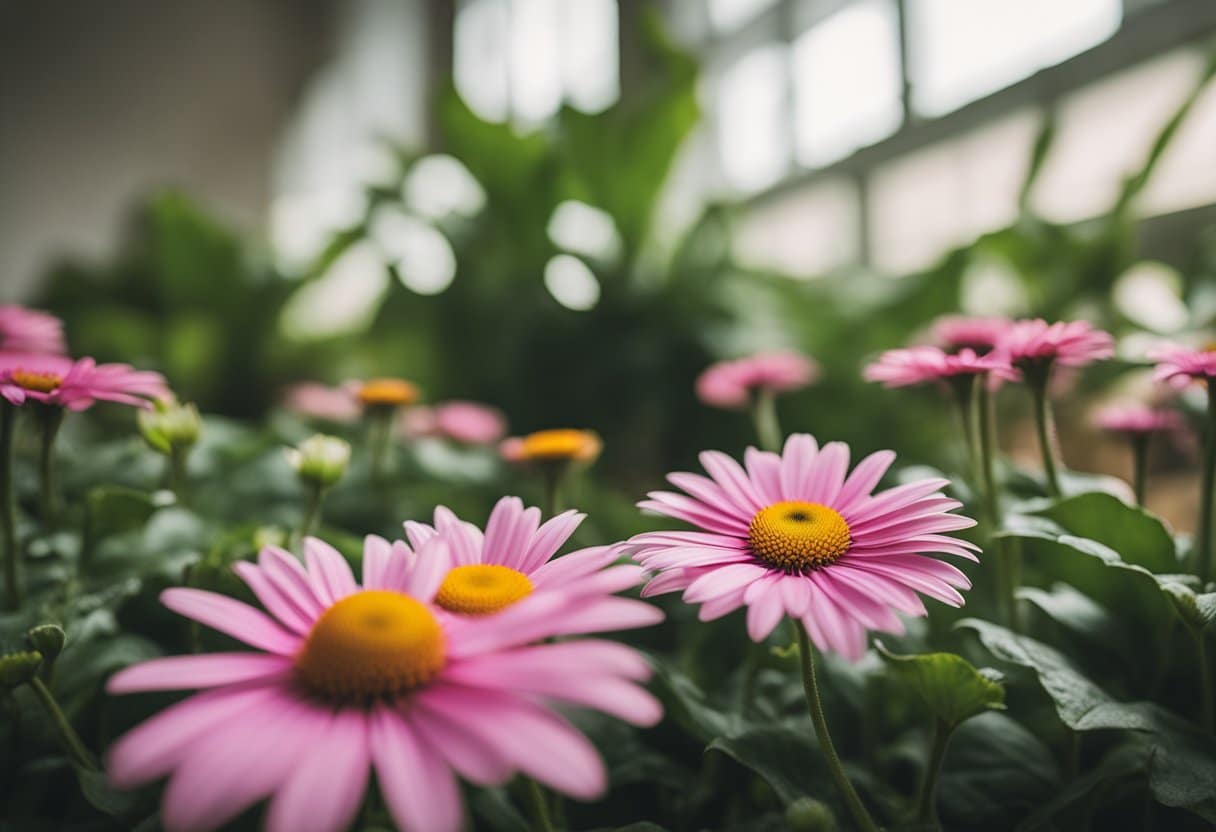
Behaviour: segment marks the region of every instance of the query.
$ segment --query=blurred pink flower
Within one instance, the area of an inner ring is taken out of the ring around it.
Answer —
[[[1096,329],[1087,321],[1058,322],[1049,324],[1043,319],[1013,321],[998,343],[996,351],[1017,369],[1025,369],[1032,364],[1080,367],[1112,357],[1114,353],[1114,339],[1109,333]]]
[[[704,404],[722,408],[736,409],[747,406],[754,391],[786,392],[803,388],[811,384],[819,377],[820,369],[815,361],[804,355],[790,351],[761,352],[744,358],[715,363],[702,372],[696,382],[696,394]]]
[[[1096,410],[1093,416],[1093,424],[1100,429],[1114,433],[1136,435],[1178,431],[1185,429],[1185,423],[1180,414],[1174,410],[1134,403],[1109,405]]]
[[[816,646],[856,662],[865,652],[869,629],[901,634],[906,627],[895,612],[916,616],[928,615],[918,592],[955,607],[965,603],[958,589],[971,587],[965,573],[931,554],[948,554],[974,560],[978,547],[949,533],[976,525],[973,519],[952,513],[963,505],[941,492],[950,482],[943,478],[922,479],[875,493],[874,489],[896,457],[892,451],[879,451],[865,458],[849,473],[849,446],[835,441],[820,447],[811,435],[790,435],[781,454],[747,449],[743,466],[725,454],[709,450],[700,455],[708,477],[690,473],[669,473],[668,480],[685,493],[654,491],[638,507],[692,524],[697,530],[656,531],[637,535],[623,545],[642,565],[659,573],[646,587],[643,596],[682,590],[684,602],[702,605],[698,617],[706,622],[747,606],[747,631],[752,641],[762,642],[786,615],[799,619]]]
[[[306,382],[291,386],[284,392],[283,401],[284,407],[302,416],[337,423],[348,423],[358,420],[362,412],[362,408],[354,394],[345,387],[333,387],[313,382]]]
[[[918,346],[904,349],[889,350],[864,369],[864,377],[867,381],[880,382],[890,388],[942,381],[958,376],[989,374],[993,378],[1016,380],[1019,376],[1004,359],[993,354],[979,356],[971,348],[964,348],[955,354],[949,354],[934,346]]]
[[[1167,383],[1174,387],[1184,387],[1196,379],[1206,380],[1216,376],[1216,350],[1192,348],[1175,344],[1168,344],[1149,352],[1148,357],[1157,363],[1154,373],[1154,380]]]
[[[66,352],[62,321],[56,317],[47,313],[12,304],[0,305],[0,352],[11,353],[39,353],[61,355]]]
[[[497,408],[471,401],[451,400],[428,407],[419,405],[405,410],[401,418],[401,423],[406,434],[411,437],[438,437],[469,445],[486,445],[495,443],[505,435],[507,426],[505,416]]]
[[[935,343],[950,352],[969,349],[982,356],[994,349],[1001,338],[1011,328],[1012,320],[1002,317],[973,317],[952,315],[938,318],[932,326],[932,336]]]
[[[74,359],[53,355],[2,353],[0,357],[0,395],[16,406],[32,400],[77,411],[89,408],[97,401],[107,401],[142,407],[150,406],[152,400],[172,396],[161,373],[137,370],[126,364],[98,364],[91,358]]]
[[[167,830],[219,829],[259,801],[269,798],[264,823],[268,832],[338,832],[349,827],[363,803],[372,770],[389,815],[405,832],[457,832],[465,826],[457,775],[480,785],[502,785],[519,772],[576,799],[600,797],[608,784],[604,765],[594,746],[553,707],[559,703],[593,708],[638,725],[654,725],[663,709],[640,685],[651,673],[646,660],[634,649],[606,640],[565,638],[571,635],[641,626],[661,617],[653,607],[631,599],[550,594],[486,617],[452,615],[434,604],[452,564],[464,562],[461,542],[439,533],[414,548],[370,535],[365,541],[361,586],[341,553],[314,537],[304,539],[305,567],[289,552],[268,546],[255,564],[241,561],[235,568],[266,611],[217,593],[191,588],[171,588],[160,596],[169,609],[247,644],[255,650],[155,658],[121,670],[107,683],[110,693],[199,689],[205,691],[174,704],[121,737],[108,751],[106,770],[115,787],[128,789],[168,776],[161,817]]]

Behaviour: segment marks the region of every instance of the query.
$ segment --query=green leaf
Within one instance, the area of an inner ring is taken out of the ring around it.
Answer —
[[[1154,573],[1176,572],[1179,567],[1175,544],[1172,536],[1159,519],[1142,508],[1126,504],[1109,494],[1092,492],[1054,502],[1051,506],[1033,513],[1052,519],[1071,535],[1095,540],[1118,552],[1123,561],[1143,567]]]
[[[88,532],[91,540],[97,541],[112,535],[140,528],[161,508],[173,503],[172,496],[166,492],[150,493],[120,486],[102,486],[92,489],[86,496],[88,516]]]
[[[1161,589],[1173,604],[1176,611],[1187,627],[1196,630],[1202,630],[1216,618],[1216,592],[1198,594],[1186,584],[1166,581],[1161,583]]]
[[[122,821],[129,821],[142,801],[138,792],[126,792],[115,790],[109,786],[104,772],[90,770],[76,766],[72,766],[83,795],[90,805],[107,815]]]
[[[721,751],[761,776],[774,790],[783,802],[788,803],[812,793],[807,788],[813,784],[826,784],[827,774],[821,761],[821,754],[810,738],[814,734],[810,721],[798,722],[798,729],[776,726],[757,728],[732,737],[718,737],[709,744],[708,749]]]
[[[1122,781],[1133,775],[1144,771],[1147,764],[1147,754],[1141,743],[1128,743],[1117,747],[1105,755],[1099,763],[1068,783],[1051,798],[1043,802],[1017,826],[1018,832],[1028,832],[1041,828],[1049,821],[1079,802],[1101,786],[1113,781]]]
[[[990,710],[1004,709],[1004,686],[989,675],[977,669],[960,656],[950,653],[930,653],[914,655],[899,655],[891,653],[881,642],[876,642],[876,648],[886,662],[892,674],[917,693],[938,719],[953,728],[968,719]]]

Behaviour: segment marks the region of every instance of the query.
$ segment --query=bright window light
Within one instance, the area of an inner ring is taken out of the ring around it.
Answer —
[[[785,102],[787,50],[779,44],[771,44],[753,50],[728,69],[720,78],[718,91],[717,126],[724,173],[730,185],[742,191],[755,191],[771,184],[780,178],[788,168],[790,149],[786,131],[787,117]]]
[[[1113,297],[1116,307],[1131,321],[1149,330],[1165,334],[1177,332],[1185,328],[1191,315],[1182,299],[1183,278],[1176,270],[1165,264],[1152,261],[1142,261],[1135,264],[1119,277],[1114,286]]]
[[[523,123],[538,123],[552,116],[559,108],[563,94],[561,63],[562,32],[560,22],[560,0],[513,0],[510,9],[510,47],[509,62],[510,89],[513,115]]]
[[[1203,57],[1191,52],[1175,52],[1086,87],[1064,99],[1059,106],[1056,139],[1035,187],[1032,204],[1045,218],[1062,223],[1079,221],[1102,214],[1112,208],[1124,179],[1141,168],[1157,134],[1198,82],[1203,66]],[[1187,170],[1181,176],[1211,177],[1211,172]],[[1211,151],[1211,134],[1203,138]]]
[[[606,260],[614,258],[620,251],[621,241],[612,217],[600,209],[579,201],[567,200],[558,205],[551,216],[547,229],[548,236],[555,245],[569,252]]]
[[[940,115],[1007,86],[1105,41],[1118,30],[1122,20],[1123,0],[917,0],[908,0],[907,7],[914,108],[924,115]]]
[[[290,298],[282,313],[281,324],[284,333],[290,338],[301,341],[315,340],[362,331],[370,326],[388,285],[387,266],[376,246],[369,242],[360,242],[350,247],[334,261],[325,274],[313,282],[305,284]]]
[[[730,31],[738,28],[775,4],[777,0],[709,0],[708,5],[709,18],[713,27],[720,32]]]
[[[600,285],[594,274],[582,260],[571,255],[561,254],[550,259],[546,265],[544,273],[544,284],[556,301],[566,308],[577,311],[585,311],[594,307],[600,298]]]
[[[793,47],[797,153],[800,163],[819,167],[846,156],[854,150],[885,138],[898,128],[902,115],[898,30],[895,6],[891,0],[863,0],[834,14],[799,37]]]
[[[602,111],[619,98],[618,7],[616,0],[578,0],[578,3],[567,2],[561,5],[561,66],[566,98],[577,109],[592,113]]]
[[[507,120],[510,112],[510,89],[508,77],[508,53],[509,9],[507,0],[465,0],[458,9],[455,20],[454,39],[454,83],[461,97],[476,114],[485,120],[499,122]]]
[[[833,178],[776,198],[750,209],[739,225],[734,242],[734,255],[742,265],[753,268],[771,269],[799,277],[818,275],[837,267],[857,262],[860,256],[858,195],[856,186],[845,178]]]
[[[386,206],[377,210],[370,223],[369,235],[387,259],[394,263],[402,284],[413,291],[427,295],[440,293],[450,285],[455,275],[456,259],[450,244],[446,237],[434,227],[396,208]]]
[[[1141,215],[1156,215],[1216,203],[1216,82],[1209,82],[1166,149],[1137,203],[1137,209]]]
[[[438,154],[421,158],[414,163],[405,180],[403,188],[403,200],[416,212],[432,219],[441,219],[449,215],[472,216],[478,213],[485,204],[485,194],[480,184],[463,163],[451,156]]]
[[[288,194],[275,199],[270,209],[270,236],[277,263],[287,273],[296,273],[308,269],[321,254],[337,232],[345,230],[362,220],[366,209],[366,198],[359,189],[344,188],[312,191],[298,194]]]

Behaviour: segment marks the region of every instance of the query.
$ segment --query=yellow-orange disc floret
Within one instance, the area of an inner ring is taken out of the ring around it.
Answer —
[[[453,612],[466,615],[486,615],[499,611],[532,593],[533,586],[529,578],[521,572],[502,565],[490,564],[474,564],[457,567],[448,572],[436,595],[435,602],[438,606]]]
[[[748,540],[752,552],[758,559],[771,566],[792,573],[803,573],[831,564],[847,551],[851,543],[850,528],[842,515],[830,507],[815,503],[799,501],[782,501],[769,506],[756,513],[749,524]]]

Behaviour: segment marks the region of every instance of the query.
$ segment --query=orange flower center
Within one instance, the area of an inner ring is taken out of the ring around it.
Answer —
[[[360,387],[357,392],[357,397],[362,404],[370,406],[387,406],[392,407],[408,405],[417,401],[419,394],[417,387],[410,382],[402,379],[386,378],[367,380]]]
[[[445,642],[439,622],[423,603],[400,593],[378,590],[364,590],[340,600],[327,609],[314,624],[302,648],[295,658],[295,669],[306,686],[315,693],[336,700],[364,700],[401,694],[429,682],[445,664]]]
[[[804,573],[829,565],[839,559],[848,549],[851,543],[850,528],[842,515],[833,509],[817,503],[798,501],[782,501],[769,506],[756,513],[750,522],[748,540],[752,552],[758,559],[771,566],[792,573]]]
[[[435,601],[438,606],[459,614],[479,616],[498,612],[532,593],[533,586],[529,578],[519,571],[502,565],[486,564],[477,564],[456,567],[449,571],[438,591]]]
[[[521,444],[521,458],[526,461],[591,461],[598,456],[602,447],[601,441],[597,435],[589,431],[573,429],[556,429],[536,432],[524,437]]]
[[[44,393],[48,393],[60,387],[63,381],[60,375],[53,373],[43,373],[20,370],[13,370],[10,375],[11,380],[19,386],[27,390]]]

